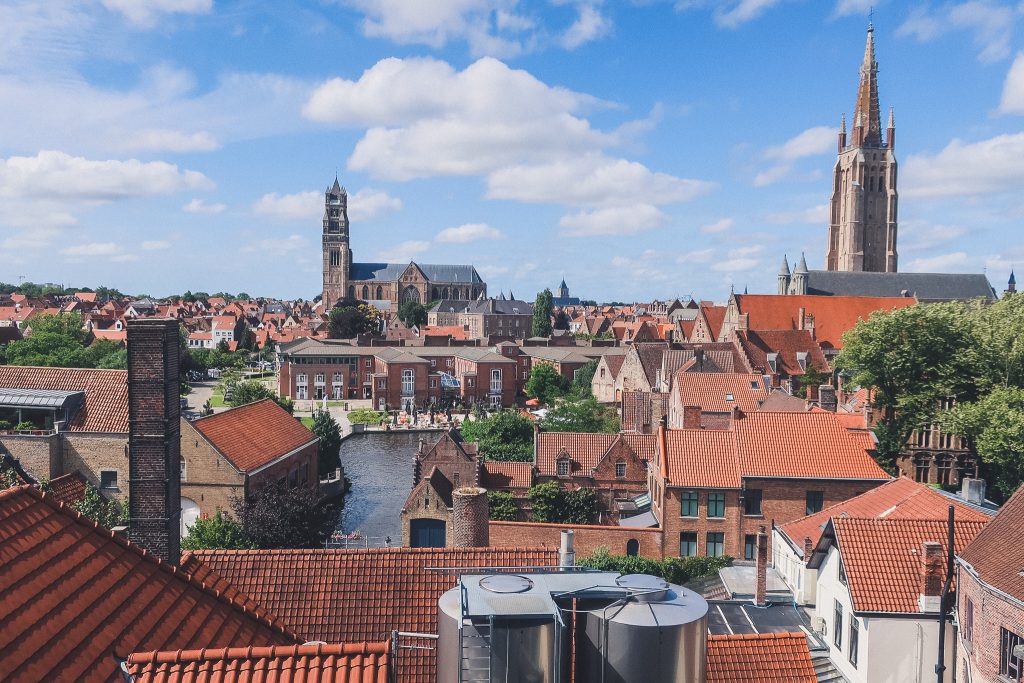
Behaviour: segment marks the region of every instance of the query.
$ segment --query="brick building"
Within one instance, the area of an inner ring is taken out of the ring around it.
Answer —
[[[528,302],[505,298],[503,294],[500,298],[489,298],[472,301],[441,300],[428,311],[428,325],[443,326],[457,326],[466,330],[469,339],[487,339],[493,337],[502,337],[512,339],[522,339],[531,336],[533,311],[533,305]]]

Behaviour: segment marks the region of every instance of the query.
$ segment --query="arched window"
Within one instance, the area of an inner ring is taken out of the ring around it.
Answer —
[[[384,299],[382,286],[378,285],[376,289],[376,299],[378,300],[382,300]]]
[[[639,552],[639,543],[637,539],[629,539],[626,545],[626,556],[637,556]]]
[[[348,297],[351,298],[355,298],[355,286],[351,284],[348,288]]]
[[[439,289],[436,287],[432,287],[431,294],[431,298],[436,301],[439,297]]]
[[[443,291],[443,298],[446,299],[450,299],[450,292],[449,288],[445,287]]]
[[[364,285],[362,288],[362,298],[365,300],[369,298],[369,290],[368,286]]]
[[[420,304],[420,294],[416,287],[412,285],[407,285],[402,291],[401,302],[413,301]]]

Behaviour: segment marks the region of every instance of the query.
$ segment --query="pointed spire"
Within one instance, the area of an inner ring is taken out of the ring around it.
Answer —
[[[509,300],[515,300],[515,298],[514,294],[510,288],[509,296]]]
[[[1009,277],[1008,284],[1012,285],[1016,284],[1014,271],[1011,268],[1011,272]]]
[[[867,146],[881,146],[881,128],[877,78],[877,70],[878,66],[875,58],[873,34],[873,24],[869,23],[863,61],[860,70],[860,78],[856,103],[856,108],[860,116],[866,117],[863,124],[865,129],[861,143]]]
[[[802,252],[800,261],[798,265],[794,271],[794,273],[805,274],[809,272],[805,259],[805,255]]]
[[[787,257],[784,255],[781,267],[779,273],[780,276],[784,275],[789,277],[790,271],[788,263]]]
[[[887,127],[891,129],[895,127],[894,118],[894,111],[893,107],[890,107],[889,112]]]

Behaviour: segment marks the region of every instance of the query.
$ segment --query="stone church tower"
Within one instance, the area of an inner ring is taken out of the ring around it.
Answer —
[[[897,166],[894,154],[895,132],[893,113],[890,108],[885,140],[882,136],[877,77],[878,66],[874,56],[873,26],[869,25],[853,120],[852,135],[848,145],[846,122],[844,114],[838,140],[838,158],[834,168],[833,189],[830,202],[830,222],[825,269],[833,271],[897,272]]]
[[[323,218],[323,295],[324,311],[328,310],[338,301],[344,297],[349,288],[352,264],[352,254],[349,243],[349,221],[347,213],[347,193],[336,178],[332,187],[325,192],[325,210]]]

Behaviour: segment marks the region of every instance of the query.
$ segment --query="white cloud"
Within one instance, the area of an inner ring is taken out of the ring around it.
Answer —
[[[565,32],[560,39],[563,47],[569,50],[573,50],[588,42],[595,40],[607,34],[612,26],[610,20],[602,14],[598,8],[591,4],[583,3],[578,8],[579,14],[577,19]]]
[[[364,188],[349,197],[348,204],[348,211],[349,217],[352,222],[368,221],[381,215],[401,210],[403,206],[402,199],[390,196],[387,192]]]
[[[757,174],[754,179],[754,185],[760,187],[774,183],[786,177],[792,171],[794,163],[800,159],[826,153],[834,149],[836,144],[836,129],[826,126],[818,126],[806,130],[788,140],[780,145],[767,148],[763,155],[765,159],[776,161],[777,164]]]
[[[141,249],[149,251],[170,249],[171,245],[171,242],[164,240],[149,240],[141,242]]]
[[[112,242],[104,243],[87,243],[64,248],[60,252],[67,262],[80,263],[89,260],[121,262],[133,261],[139,259],[136,255],[126,253],[120,245]]]
[[[162,14],[205,14],[210,12],[213,6],[213,0],[102,0],[102,4],[108,9],[122,14],[129,22],[143,28],[149,28],[154,27]]]
[[[321,193],[312,191],[281,195],[275,193],[264,194],[253,206],[254,212],[282,221],[310,221],[322,216],[324,209],[324,199]]]
[[[873,7],[880,3],[879,0],[838,0],[834,12],[835,16],[863,15],[867,14]]]
[[[484,239],[502,239],[506,236],[499,230],[484,223],[472,223],[454,227],[450,227],[443,230],[435,237],[435,241],[443,243],[466,243]]]
[[[761,263],[756,259],[745,257],[738,257],[717,262],[711,265],[711,269],[716,271],[729,273],[750,271]]]
[[[949,224],[936,224],[921,220],[908,220],[900,223],[899,229],[900,233],[900,250],[902,254],[932,249],[940,245],[963,236],[969,231],[961,225]]]
[[[823,224],[829,222],[829,203],[824,203],[801,210],[771,213],[766,216],[766,221],[770,223],[783,225],[796,223],[803,224]]]
[[[966,264],[969,260],[965,252],[954,252],[932,257],[915,259],[905,263],[900,264],[902,270],[906,272],[947,272],[954,268],[959,268]]]
[[[294,234],[284,238],[268,238],[260,240],[244,248],[243,251],[250,252],[263,252],[271,254],[286,252],[306,251],[308,248],[308,241],[302,235]]]
[[[587,237],[599,235],[632,235],[655,228],[664,223],[665,216],[658,208],[649,204],[638,204],[630,206],[617,206],[565,215],[559,220],[562,235],[576,237]]]
[[[417,254],[427,251],[430,247],[430,242],[419,240],[411,240],[402,242],[385,249],[378,252],[377,257],[379,260],[391,263],[405,263],[413,260]]]
[[[1016,57],[1006,77],[998,112],[1004,114],[1024,114],[1024,52],[1020,52]]]
[[[122,149],[128,151],[167,151],[180,153],[214,151],[221,146],[214,136],[207,132],[187,133],[175,130],[163,129],[146,129],[126,137],[121,144]]]
[[[510,272],[510,268],[506,266],[483,265],[477,268],[478,272],[485,278],[491,278],[498,275],[506,274]]]
[[[187,170],[182,171],[175,165],[161,161],[143,162],[136,160],[91,160],[70,155],[61,151],[45,150],[32,157],[14,156],[0,160],[0,197],[14,198],[27,197],[63,198],[90,201],[106,201],[174,193],[186,189],[212,189],[213,183],[201,173]]]
[[[971,33],[974,44],[979,49],[978,60],[989,63],[1003,59],[1010,55],[1015,25],[1019,12],[1010,7],[988,0],[969,0],[965,2],[944,5],[934,10],[928,6],[919,7],[912,10],[906,20],[897,30],[897,35],[915,37],[921,42],[929,42],[950,32],[959,30]]]
[[[715,251],[712,247],[706,249],[691,251],[676,257],[676,263],[682,264],[689,263],[706,263],[712,260]]]
[[[956,138],[935,155],[921,154],[908,156],[903,165],[903,184],[902,193],[904,197],[941,197],[970,196],[1009,191],[1018,191],[1024,181],[1024,133],[1002,135],[968,144]]]
[[[713,16],[716,24],[721,27],[730,28],[735,28],[762,15],[767,10],[778,4],[782,0],[677,0],[675,4],[676,9],[680,11],[694,9],[713,8],[714,12]]]
[[[189,213],[198,214],[217,214],[222,212],[227,208],[225,204],[221,203],[216,203],[208,204],[203,200],[198,198],[194,198],[189,202],[182,206],[182,210]]]
[[[716,221],[704,225],[700,227],[700,232],[707,234],[716,234],[725,232],[732,228],[734,224],[734,220],[731,218],[723,218]]]

